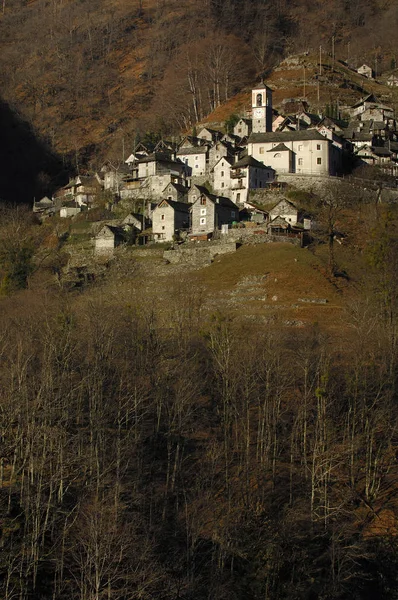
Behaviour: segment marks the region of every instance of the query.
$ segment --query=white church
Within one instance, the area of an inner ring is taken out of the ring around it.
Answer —
[[[276,174],[289,173],[307,175],[336,175],[340,173],[342,161],[341,148],[334,144],[332,140],[324,137],[316,128],[296,131],[272,132],[272,91],[265,83],[261,84],[252,90],[252,131],[248,139],[248,155],[252,157],[259,162],[275,170]]]

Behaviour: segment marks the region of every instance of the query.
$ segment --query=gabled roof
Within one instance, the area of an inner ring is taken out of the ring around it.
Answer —
[[[159,203],[155,209],[160,208],[165,204],[169,205],[172,208],[176,211],[181,212],[188,213],[190,209],[191,205],[190,203],[185,203],[171,200],[167,199],[162,199]]]
[[[379,102],[375,95],[373,94],[369,94],[369,95],[363,98],[359,101],[350,107],[352,108],[356,108],[367,102],[368,103],[373,103],[377,104]]]
[[[45,196],[38,201],[35,201],[35,205],[39,205],[39,204],[44,206],[45,205],[51,205],[54,203],[53,200],[52,200],[46,196]]]
[[[258,133],[252,133],[248,139],[248,143],[256,143],[279,142],[299,141],[316,140],[329,141],[315,129],[308,129],[303,131],[274,132]]]
[[[200,194],[205,196],[212,202],[221,206],[232,208],[238,210],[238,208],[235,203],[234,203],[228,198],[210,193],[204,186],[196,185],[195,186],[198,190]],[[198,202],[198,198],[194,203]]]
[[[267,152],[284,151],[290,151],[290,149],[283,143],[279,143],[278,145],[268,150],[267,151]]]
[[[185,136],[178,146],[179,150],[186,142],[190,145],[186,147],[197,147],[204,146],[209,143],[206,139],[193,136]]]
[[[284,198],[278,202],[271,208],[269,212],[271,212],[275,209],[281,204],[286,204],[293,209],[297,211],[298,211],[297,207],[294,204],[288,200]]]
[[[212,137],[222,137],[222,135],[223,135],[221,131],[212,129],[208,127],[202,127],[199,132],[199,133],[203,131],[204,130],[211,134]],[[203,138],[198,137],[200,136],[196,136],[200,139],[205,139]]]
[[[171,185],[172,186],[179,192],[184,194],[188,192],[188,188],[180,184],[172,182],[169,182],[162,191],[163,194],[167,188]]]
[[[290,228],[290,224],[280,215],[278,215],[268,223],[268,227],[276,226],[280,226],[286,228]]]
[[[96,236],[97,237],[99,237],[102,231],[103,233],[104,229],[105,229],[109,230],[114,236],[124,237],[125,232],[122,227],[113,225],[105,224],[104,224],[98,232]]]
[[[222,161],[226,161],[231,168],[232,162],[232,160],[224,156],[223,156],[216,162],[212,169],[213,171],[217,165]]]
[[[268,169],[270,169],[275,170],[271,167],[267,166],[260,162],[255,159],[251,156],[246,155],[241,159],[232,165],[232,169],[245,167],[249,166],[257,168]]]

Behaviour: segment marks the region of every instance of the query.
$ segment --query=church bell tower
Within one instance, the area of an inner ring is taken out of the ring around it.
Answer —
[[[272,90],[264,83],[262,83],[252,90],[252,133],[263,133],[272,131]]]

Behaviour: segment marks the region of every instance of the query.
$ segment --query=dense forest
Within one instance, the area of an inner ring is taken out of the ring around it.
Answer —
[[[127,254],[113,265],[106,278],[71,290],[57,276],[63,255],[50,242],[56,234],[56,225],[35,225],[22,210],[1,213],[0,260],[4,295],[0,300],[0,427],[0,507],[1,513],[0,594],[3,599],[202,599],[397,599],[398,580],[397,509],[397,238],[391,210],[369,205],[366,212],[373,223],[376,210],[379,222],[363,254],[365,277],[357,277],[340,318],[331,328],[316,322],[297,328],[286,327],[276,313],[267,323],[244,321],[223,306],[209,311],[204,305],[206,290],[183,272],[167,281],[167,293],[149,280],[147,264]]]
[[[302,0],[212,0],[179,2],[175,0],[138,0],[134,2],[93,0],[37,0],[26,2],[19,0],[3,0],[0,16],[0,87],[2,99],[34,127],[42,140],[66,159],[71,159],[76,166],[97,167],[99,159],[114,154],[121,157],[123,147],[130,151],[138,137],[149,131],[172,135],[191,127],[223,102],[264,74],[289,54],[306,51],[317,52],[320,44],[326,57],[330,53],[357,66],[365,61],[378,68],[379,73],[396,65],[396,42],[397,14],[395,0],[334,0],[327,3]]]

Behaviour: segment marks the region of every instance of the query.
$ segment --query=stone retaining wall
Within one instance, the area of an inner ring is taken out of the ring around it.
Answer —
[[[188,246],[180,246],[172,250],[165,251],[163,257],[171,263],[176,264],[185,262],[189,262],[191,264],[210,264],[216,255],[231,253],[236,251],[238,245],[234,242],[230,242],[226,243],[208,243],[208,245],[202,245],[194,246],[193,243]]]

